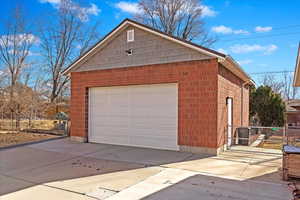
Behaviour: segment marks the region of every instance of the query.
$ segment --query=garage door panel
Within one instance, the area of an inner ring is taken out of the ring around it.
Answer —
[[[128,120],[125,115],[124,117],[102,117],[96,118],[94,122],[92,123],[91,124],[92,127],[98,127],[96,128],[107,127],[113,127],[111,128],[118,127],[127,127],[128,129],[129,123],[128,125]]]
[[[135,129],[133,130],[138,132],[132,132],[135,133],[129,136],[133,138],[140,137],[147,138],[152,139],[150,138],[155,138],[156,140],[156,143],[160,143],[157,140],[162,140],[165,142],[163,143],[168,143],[170,141],[175,141],[174,143],[176,144],[177,139],[175,137],[175,139],[173,138],[174,134],[170,132],[172,131],[162,133],[161,131],[151,130],[139,129]],[[137,133],[139,132],[143,132],[143,134]],[[175,129],[174,131],[176,131]],[[148,133],[148,137],[147,135]]]
[[[122,139],[122,138],[127,139],[128,139],[128,129],[124,128],[117,128],[101,127],[101,131],[97,131],[98,134],[95,134],[91,136],[90,140],[99,140],[99,139],[104,137],[107,138],[114,138],[114,137]],[[102,140],[101,143],[103,143]]]
[[[100,133],[96,135],[92,138],[98,139],[97,138],[105,137],[109,138],[112,137],[121,137],[128,138],[128,130],[122,129],[118,129],[104,128],[103,131],[99,132]],[[111,134],[108,134],[109,133]]]
[[[109,121],[102,121],[104,122],[100,122],[96,124],[95,123],[90,125],[94,126],[93,127],[94,129],[95,127],[98,131],[99,129],[102,130],[105,128],[109,128],[113,129],[118,128],[127,128],[128,130],[128,126],[129,127],[127,122],[110,121]]]
[[[170,129],[174,130],[174,129],[176,130],[177,123],[175,122],[170,122],[162,121],[158,119],[152,119],[144,118],[146,119],[138,118],[136,119],[135,119],[134,123],[130,124],[130,125],[132,128],[136,128],[151,129],[151,131],[155,130],[159,130],[161,131],[166,130],[170,130]]]
[[[130,145],[129,140],[129,138],[124,136],[114,136],[114,135],[109,137],[102,135],[104,136],[98,136],[94,139],[100,142],[99,143],[119,145]]]
[[[93,142],[115,144],[167,149],[178,150],[177,140],[178,106],[178,88],[177,84],[156,84],[154,85],[122,86],[120,87],[102,87],[90,89],[89,122],[89,141]]]
[[[178,114],[177,113],[177,112],[170,109],[167,109],[165,108],[167,106],[162,107],[154,107],[150,109],[140,108],[142,109],[136,108],[132,109],[130,115],[137,118],[141,117],[154,118],[166,119],[167,118],[171,120],[172,119],[177,118],[173,116]],[[153,110],[157,110],[155,109],[160,110],[164,112],[158,113],[153,113]]]
[[[149,137],[138,136],[134,137],[130,137],[129,140],[129,144],[132,146],[149,147],[153,147],[153,148],[157,147],[157,140],[163,140],[165,141],[163,145],[161,148],[173,150],[178,150],[178,148],[173,144],[178,141],[176,140],[167,140],[167,138],[153,137]],[[142,144],[144,145],[141,145]]]
[[[148,105],[150,107],[157,106],[162,105],[160,106],[167,105],[170,103],[176,103],[176,99],[172,99],[172,97],[168,97],[167,95],[169,94],[165,93],[165,94],[155,95],[149,94],[145,94],[145,97],[133,96],[130,97],[131,102],[137,106],[137,107],[145,105]],[[166,96],[163,101],[161,101],[162,96]],[[152,101],[149,101],[150,100]]]

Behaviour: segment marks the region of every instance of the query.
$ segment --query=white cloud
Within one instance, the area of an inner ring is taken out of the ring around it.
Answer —
[[[217,12],[210,7],[205,5],[201,5],[200,7],[202,10],[202,16],[205,17],[213,17],[217,15]]]
[[[96,6],[98,5],[96,5],[92,3],[91,5],[90,3],[90,7],[79,7],[78,5],[74,6],[74,10],[77,9],[78,11],[78,17],[79,17],[81,21],[88,21],[89,19],[89,15],[92,15],[97,16],[100,12],[101,10]]]
[[[237,30],[235,30],[229,27],[223,26],[225,25],[219,25],[221,26],[216,26],[212,27],[212,31],[216,33],[225,34],[249,34],[249,32],[245,30],[241,29]]]
[[[75,47],[75,48],[80,49],[83,47],[79,44],[78,43]]]
[[[143,12],[141,11],[143,10],[139,9],[138,3],[125,1],[121,1],[115,4],[116,9],[117,8],[124,12],[126,12],[132,14],[138,14]],[[210,7],[205,5],[201,5],[200,8],[202,11],[202,17],[213,17],[217,15],[217,12]],[[198,6],[197,8],[199,8]]]
[[[120,9],[121,11],[126,12],[132,14],[137,14],[142,12],[140,8],[139,10],[138,3],[128,2],[122,1],[117,3],[116,2],[115,7],[116,7]]]
[[[89,16],[92,15],[97,16],[101,11],[96,4],[91,3],[89,7],[82,7],[78,4],[74,2],[71,0],[61,1],[63,0],[39,0],[40,3],[50,3],[53,7],[57,9],[62,8],[71,10],[76,12],[78,18],[82,21],[84,21],[84,22],[89,20]]]
[[[228,54],[226,50],[222,48],[218,48],[220,49],[217,49],[217,51],[224,54]]]
[[[41,54],[36,52],[29,51],[28,54],[28,56],[41,56]]]
[[[41,54],[34,52],[30,51],[26,51],[28,54],[28,56],[38,56]],[[14,52],[14,50],[9,50],[8,53],[13,54]],[[18,53],[17,49],[16,51],[15,49],[15,53]],[[24,52],[20,51],[20,53],[24,53],[25,51]]]
[[[5,71],[0,69],[0,82],[5,80],[5,78],[7,74]]]
[[[61,0],[38,0],[42,3],[46,3],[57,4],[61,3]]]
[[[261,45],[256,44],[252,45],[244,44],[238,44],[231,46],[230,49],[233,53],[240,54],[244,53],[257,52],[262,52],[267,55],[268,54],[270,54],[277,50],[279,48],[276,45],[272,44],[263,46]]]
[[[239,29],[241,30],[233,30],[233,33],[236,34],[249,34],[249,32],[245,30]]]
[[[26,43],[31,44],[38,44],[40,41],[40,39],[34,35],[32,34],[28,34],[22,33],[24,34],[8,35],[4,35],[0,36],[0,45],[5,46],[11,46],[15,44],[20,45],[26,42]]]
[[[40,43],[40,39],[36,36],[32,34],[19,34],[20,40],[22,41],[26,41],[30,43],[36,44]]]
[[[89,14],[97,16],[100,12],[100,9],[97,7],[98,6],[92,3],[91,5],[90,3],[91,6],[87,8],[83,8],[87,14]]]
[[[273,27],[269,26],[264,27],[258,26],[256,27],[255,28],[256,33],[257,32],[261,32],[259,33],[264,32],[268,32],[272,30],[272,28]]]
[[[232,33],[232,29],[228,27],[221,25],[222,26],[218,26],[212,27],[212,31],[217,33],[228,34]]]
[[[258,64],[258,66],[265,67],[269,66],[266,64]]]
[[[249,64],[253,62],[251,59],[245,59],[247,60],[242,60],[237,62],[241,65],[245,65]]]

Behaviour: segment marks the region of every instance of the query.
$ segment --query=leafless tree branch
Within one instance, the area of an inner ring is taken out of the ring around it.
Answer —
[[[98,23],[92,26],[88,25],[85,21],[80,20],[78,17],[78,12],[74,8],[70,9],[70,1],[66,0],[62,0],[60,4],[59,10],[57,15],[58,21],[46,26],[42,27],[40,33],[41,47],[42,55],[44,58],[45,68],[49,71],[50,75],[49,79],[50,91],[50,101],[54,102],[55,100],[65,88],[69,81],[69,77],[62,75],[62,71],[69,65],[74,58],[80,55],[86,51],[96,39],[97,32],[96,30]]]
[[[19,109],[20,105],[18,102],[18,91],[16,87],[23,71],[23,70],[27,65],[27,61],[33,44],[37,42],[37,38],[33,35],[26,21],[21,9],[18,7],[14,10],[13,14],[9,19],[4,28],[5,32],[4,34],[0,36],[0,62],[3,67],[9,81],[9,86],[5,89],[9,92],[9,97],[6,104],[9,108],[11,113],[11,119],[17,118],[17,123],[19,118]]]
[[[139,0],[139,7],[142,11],[141,13],[136,15],[135,18],[141,22],[162,31],[166,33],[189,41],[194,40],[202,45],[207,46],[211,46],[215,41],[216,43],[216,38],[210,37],[206,31],[204,27],[204,20],[202,14],[201,0]]]

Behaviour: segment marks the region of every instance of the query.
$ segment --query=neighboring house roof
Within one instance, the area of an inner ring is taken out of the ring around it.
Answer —
[[[300,41],[299,44],[298,51],[297,55],[296,64],[294,75],[294,79],[293,84],[295,87],[299,87],[300,85]]]
[[[294,108],[287,103],[286,104],[286,112],[294,112],[298,110]]]
[[[286,108],[287,112],[299,111],[300,105],[300,99],[294,99],[292,100],[286,101]]]
[[[94,55],[95,51],[101,47],[105,42],[112,40],[117,33],[129,26],[133,26],[154,34],[164,38],[180,44],[184,46],[195,50],[205,55],[217,58],[219,62],[223,64],[227,68],[240,78],[245,81],[252,82],[251,78],[245,73],[239,65],[233,58],[229,56],[216,51],[196,44],[179,38],[165,33],[145,25],[129,19],[125,19],[125,20],[121,22],[118,26],[109,33],[101,40],[93,46],[81,56],[72,63],[63,72],[64,76],[70,73],[72,69],[76,68],[76,66],[80,64],[83,60],[87,59],[90,55]]]

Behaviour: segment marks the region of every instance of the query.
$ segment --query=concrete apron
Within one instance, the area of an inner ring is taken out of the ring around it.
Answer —
[[[245,152],[225,152],[217,157],[213,157],[180,162],[162,165],[166,169],[161,172],[151,177],[108,198],[110,200],[123,199],[121,200],[154,199],[197,199],[200,197],[206,200],[213,200],[217,198],[224,200],[230,199],[273,200],[287,200],[292,197],[287,187],[286,182],[281,181],[281,177],[278,172],[278,169],[281,165],[281,156],[277,154]]]
[[[184,154],[173,152],[107,145],[83,144],[71,143],[65,140],[35,145],[25,148],[10,149],[4,162],[0,163],[0,179],[1,185],[19,185],[24,189],[1,196],[0,200],[13,199],[84,199],[120,199],[124,200],[145,199],[199,199],[199,195],[203,196],[205,200],[216,199],[216,195],[223,195],[218,199],[270,199],[279,200],[291,198],[285,182],[280,181],[280,177],[273,177],[281,163],[281,156],[269,154],[254,154],[242,152],[227,152],[217,157],[202,158],[198,155]],[[67,167],[78,160],[105,167],[103,173],[90,173],[92,169],[77,167]],[[62,176],[71,177],[75,174],[79,177],[44,182],[50,178]],[[19,155],[19,164],[15,161],[16,156],[10,160],[9,156]],[[36,163],[30,163],[30,158],[35,159]],[[248,186],[252,190],[245,190]],[[110,172],[110,168],[116,169]]]
[[[151,167],[149,168],[144,168],[133,170],[122,171],[118,172],[92,176],[61,181],[58,181],[34,185],[28,185],[28,188],[19,191],[4,195],[0,197],[1,200],[6,200],[15,199],[13,200],[24,199],[39,200],[41,199],[46,200],[59,199],[105,199],[121,191],[146,179],[151,176],[156,174],[163,170],[163,168],[155,167]]]
[[[186,170],[170,168],[155,167],[151,167],[138,170],[134,170],[109,174],[100,175],[89,177],[63,181],[53,182],[35,186],[10,194],[1,197],[1,200],[12,199],[29,199],[38,200],[42,198],[46,200],[55,199],[98,199],[121,200],[156,199],[198,199],[200,195],[207,200],[215,200],[216,196],[223,200],[239,199],[264,200],[277,200],[290,199],[289,192],[282,184],[251,181],[252,180],[245,181],[233,178],[229,179],[218,176],[213,176],[203,173]]]
[[[287,187],[280,184],[251,181],[244,181],[236,179],[228,179],[210,176],[200,173],[194,172],[187,170],[176,169],[168,168],[157,174],[148,178],[147,179],[112,196],[106,199],[111,200],[140,200],[138,199],[148,200],[173,199],[171,200],[196,199],[214,200],[218,199],[227,200],[237,199],[242,200],[288,200],[292,197]]]

